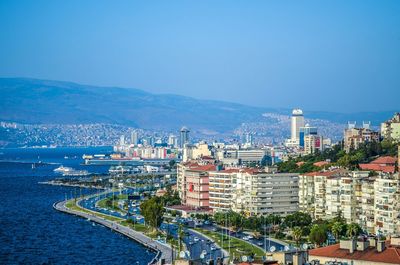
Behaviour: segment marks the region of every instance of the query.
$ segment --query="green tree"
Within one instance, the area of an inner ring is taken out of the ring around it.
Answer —
[[[358,224],[354,223],[352,223],[348,225],[347,230],[347,236],[351,238],[355,238],[356,237],[360,234],[362,229],[361,228]]]
[[[165,211],[164,207],[160,198],[158,197],[153,197],[141,203],[140,208],[143,216],[147,225],[151,227],[153,229],[158,229],[161,224],[163,219],[163,215]]]
[[[309,236],[310,241],[318,246],[318,247],[322,245],[327,239],[327,230],[325,226],[323,225],[313,225],[313,226],[311,229]]]
[[[175,164],[176,166],[176,161],[174,160],[170,160],[169,162],[169,166],[171,169],[174,168]]]
[[[303,232],[301,227],[295,227],[292,229],[292,233],[293,239],[296,243],[296,245],[299,245],[299,243],[301,239]]]
[[[304,227],[310,225],[312,222],[312,217],[307,213],[299,212],[295,212],[295,213],[288,215],[284,218],[284,220],[283,224],[288,227],[291,228],[296,227],[294,226]]]
[[[332,234],[333,234],[336,240],[337,241],[338,241],[341,234],[343,230],[343,228],[344,228],[342,223],[340,222],[335,222],[332,226],[331,231],[332,229]]]

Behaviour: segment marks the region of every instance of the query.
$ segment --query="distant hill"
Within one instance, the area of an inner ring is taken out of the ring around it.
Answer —
[[[136,127],[160,129],[175,129],[185,125],[195,129],[204,129],[215,130],[220,132],[232,130],[244,121],[254,121],[261,118],[261,113],[272,110],[267,108],[260,108],[219,101],[207,100],[201,100],[177,95],[165,94],[152,94],[138,89],[110,87],[98,87],[66,82],[18,78],[0,78],[1,105],[0,120],[34,124],[39,123],[73,124],[80,123],[112,123]]]
[[[46,123],[57,124],[102,123],[118,124],[151,129],[158,129],[175,130],[183,125],[198,130],[212,130],[218,132],[225,132],[233,130],[245,122],[257,122],[263,119],[262,114],[267,112],[290,115],[290,109],[279,109],[254,107],[245,105],[214,100],[200,100],[189,97],[169,94],[152,94],[139,89],[110,87],[99,87],[66,82],[21,78],[0,78],[0,120],[34,124]],[[306,118],[321,119],[343,123],[349,120],[355,119],[359,120],[368,119],[374,122],[379,122],[392,116],[393,112],[369,113],[363,117],[363,113],[353,115],[327,112],[306,112]]]

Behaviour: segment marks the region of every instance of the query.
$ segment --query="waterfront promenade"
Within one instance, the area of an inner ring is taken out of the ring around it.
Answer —
[[[150,264],[155,264],[162,259],[165,260],[165,263],[172,263],[173,256],[172,254],[172,250],[170,246],[154,240],[143,234],[132,229],[122,225],[115,221],[108,220],[98,216],[96,214],[86,210],[86,212],[69,209],[66,205],[67,201],[61,201],[53,204],[54,209],[66,213],[78,216],[85,218],[102,225],[122,234],[155,251],[156,256]],[[75,204],[79,207],[79,201]]]

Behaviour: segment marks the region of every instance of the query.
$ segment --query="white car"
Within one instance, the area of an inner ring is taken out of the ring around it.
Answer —
[[[211,251],[215,251],[216,249],[216,248],[213,244],[210,248]]]
[[[198,242],[199,240],[199,238],[198,237],[194,237],[193,241],[194,239],[194,242]]]

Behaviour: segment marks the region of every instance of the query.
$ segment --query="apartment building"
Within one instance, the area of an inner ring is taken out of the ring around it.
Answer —
[[[300,175],[299,188],[299,194],[300,210],[310,213],[314,219],[332,219],[340,214],[344,218],[347,223],[357,223],[365,230],[371,233],[381,233],[385,235],[392,235],[400,232],[400,179],[399,174],[380,173],[378,177],[370,176],[368,171],[337,171],[317,172],[309,173]]]
[[[352,149],[358,149],[361,144],[374,141],[378,142],[380,138],[380,133],[372,130],[370,128],[370,123],[365,123],[364,121],[362,128],[356,128],[356,123],[349,123],[347,129],[345,129],[344,134],[344,148],[346,152],[348,152]]]
[[[201,165],[197,163],[188,162],[190,163],[184,163],[178,164],[177,169],[177,187],[179,195],[182,201],[182,204],[188,206],[196,208],[209,208],[209,171],[215,171],[216,165],[210,164]]]
[[[223,170],[217,171],[209,172],[209,198],[210,202],[209,203],[210,207],[215,211],[227,211],[231,209],[233,194],[235,191],[233,185],[236,181],[236,175],[231,173],[237,172],[237,170]]]
[[[298,211],[299,208],[298,203],[299,186],[298,188],[298,174],[288,173],[270,173],[254,170],[244,170],[234,173],[236,176],[236,180],[233,184],[234,190],[231,208],[237,212],[244,212],[248,215],[262,215],[271,214],[286,215]]]
[[[306,135],[308,136],[304,136],[304,154],[309,155],[307,154],[312,154],[318,151],[320,152],[324,150],[323,139],[323,137],[318,135]]]
[[[308,213],[312,216],[314,217],[315,206],[314,175],[315,174],[300,174],[299,177],[299,210]]]
[[[360,224],[367,232],[372,234],[375,233],[375,219],[374,221],[375,216],[374,199],[375,198],[374,193],[375,193],[374,189],[375,177],[370,177],[365,179],[362,181],[361,190],[361,212],[359,216]]]
[[[177,189],[184,205],[199,208],[212,208],[215,212],[232,210],[238,212],[243,212],[247,215],[254,215],[273,214],[286,215],[298,211],[299,191],[298,174],[290,173],[276,173],[274,168],[268,168],[264,170],[253,168],[242,168],[222,169],[212,164],[200,165],[198,163],[189,162],[178,164]]]
[[[338,189],[339,177],[347,173],[347,170],[337,169],[339,170],[306,173],[299,176],[299,206],[300,210],[307,212],[315,219],[327,219],[327,214],[334,217],[337,212],[337,206],[340,200]]]
[[[386,121],[381,124],[381,134],[383,137],[385,139],[393,141],[400,142],[400,113],[395,113],[393,117],[393,118],[390,119]]]
[[[375,216],[374,220],[375,224],[375,229],[376,233],[391,234],[395,234],[400,233],[400,179],[399,174],[380,174],[376,179],[374,183],[374,202]]]

